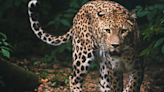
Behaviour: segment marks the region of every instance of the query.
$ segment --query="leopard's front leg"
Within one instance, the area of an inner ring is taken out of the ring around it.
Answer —
[[[128,87],[122,92],[139,92],[140,91],[140,87],[143,79],[143,72],[144,74],[143,67],[141,66],[136,66],[133,71],[132,70],[129,74],[129,82]]]
[[[83,92],[82,87],[82,83],[89,70],[91,62],[92,62],[94,58],[93,51],[94,50],[87,48],[89,47],[84,47],[76,45],[74,45],[73,59],[74,61],[72,66],[73,70],[71,76],[69,76],[70,86],[70,88],[71,92]],[[82,50],[81,50],[79,49],[84,49]],[[83,50],[85,49],[87,50]]]

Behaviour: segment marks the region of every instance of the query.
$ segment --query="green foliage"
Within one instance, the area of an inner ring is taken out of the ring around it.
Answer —
[[[154,46],[154,48],[158,47],[160,44],[161,46],[161,44],[164,40],[164,38],[161,38],[157,40]]]
[[[98,64],[97,64],[93,62],[92,61],[90,68],[93,69],[96,67],[98,67]]]
[[[3,80],[2,81],[3,76],[0,76],[0,86],[1,84],[4,88],[5,84]]]
[[[160,22],[162,21],[157,21],[155,24],[146,29],[145,30],[143,34],[144,34],[144,36],[143,40],[145,40],[147,38],[149,41],[151,37],[155,35],[159,35],[157,34],[161,33],[162,30],[164,30],[162,27],[164,24],[162,23]]]
[[[149,48],[147,48],[141,52],[140,56],[147,54],[148,55],[150,50],[151,50],[154,44],[154,42],[153,42],[147,47]]]
[[[142,31],[143,31],[142,33],[144,37],[143,38],[144,41],[148,41],[152,43],[146,48],[146,49],[141,52],[140,56],[145,55],[150,55],[148,54],[155,56],[156,56],[157,61],[161,61],[161,57],[158,55],[163,54],[164,54],[164,26],[164,4],[162,3],[160,4],[156,4],[152,6],[140,7],[142,6],[136,6],[136,8],[132,10],[132,12],[136,12],[136,13],[138,17],[142,17],[146,18],[148,22],[143,26],[142,27]]]
[[[152,6],[147,6],[144,8],[140,6],[136,6],[136,8],[132,10],[132,12],[136,12],[137,16],[140,17],[146,17],[149,22],[148,23],[149,27],[153,25],[152,24],[157,22],[161,20],[161,24],[162,23],[164,23],[162,21],[164,21],[163,18],[164,18],[163,15],[164,11],[163,13],[164,5],[164,4],[156,4]]]
[[[48,78],[48,76],[47,72],[41,72],[40,75],[40,77],[44,79],[47,78]]]
[[[67,19],[61,19],[61,23],[66,26],[71,27],[70,24]]]
[[[28,19],[27,12],[27,3],[30,1],[28,0],[0,0],[1,5],[0,8],[0,18],[1,32],[2,32],[7,35],[8,39],[7,39],[9,43],[13,46],[13,51],[10,53],[17,56],[18,55],[24,55],[21,53],[26,53],[30,50],[28,49],[26,49],[30,47],[30,43],[25,40],[27,38],[25,37],[30,38],[30,37],[28,33],[30,33],[26,30],[30,30],[29,25],[27,25],[28,20],[26,19]],[[24,35],[25,34],[27,35]],[[25,41],[22,41],[23,40]]]
[[[74,16],[78,11],[81,7],[82,5],[89,1],[90,0],[84,0],[80,1],[76,0],[71,0],[69,5],[69,9],[62,11],[56,14],[54,15],[56,15],[53,21],[51,21],[47,24],[48,25],[46,26],[55,25],[56,29],[59,29],[59,27],[61,24],[65,26],[67,26],[66,29],[67,31],[68,28],[72,28],[71,27],[70,23],[72,23],[72,20]]]
[[[71,43],[65,43],[67,44],[63,44],[57,47],[57,49],[53,50],[50,55],[45,55],[44,58],[43,57],[41,61],[45,63],[51,62],[52,61],[57,62],[57,58],[56,55],[57,53],[61,53],[65,51],[66,50],[71,51],[72,50],[72,46]],[[72,58],[70,57],[71,58],[67,58],[71,61],[70,59]]]
[[[57,82],[53,82],[51,85],[51,86],[55,86]]]
[[[69,81],[69,76],[67,75],[63,75],[62,73],[58,72],[59,73],[55,73],[55,75],[51,80],[51,81],[55,81],[50,85],[53,86],[60,86],[64,84],[64,85],[68,83]]]
[[[39,39],[35,36],[30,27],[30,24],[28,18],[27,10],[27,5],[29,1],[30,0],[1,0],[0,3],[1,3],[0,10],[0,18],[1,32],[2,32],[8,36],[8,41],[13,47],[13,52],[11,52],[12,56],[20,57],[29,55],[30,53],[36,54],[33,49],[37,48],[44,47],[45,43],[42,42],[38,40]],[[66,0],[68,1],[62,0],[56,0],[52,1],[38,0],[41,4],[40,13],[40,18],[39,20],[42,25],[46,25],[41,27],[46,30],[49,33],[56,35],[61,35],[65,33],[71,28],[72,22],[74,16],[78,11],[81,6],[89,0]],[[7,51],[6,48],[2,50],[1,49],[1,54],[3,50],[3,53],[7,56],[9,56]],[[59,48],[56,49],[60,49],[55,53],[59,53],[63,51],[60,48]],[[49,30],[55,30],[51,32]],[[44,48],[45,51],[48,48]],[[67,45],[65,44],[64,44],[65,46]]]
[[[4,56],[8,58],[10,58],[10,52],[8,51],[12,51],[9,49],[12,47],[7,41],[6,43],[7,38],[8,37],[4,34],[0,32],[0,36],[2,36],[2,38],[0,40],[0,47],[1,51],[0,52],[2,55],[0,55],[1,57]]]
[[[66,85],[69,81],[69,76],[63,76],[64,82]]]
[[[78,11],[81,7],[82,5],[89,1],[90,0],[70,0],[69,4],[69,8],[65,10],[59,12],[55,14],[54,15],[54,19],[48,22],[43,28],[45,27],[49,27],[53,25],[58,31],[61,30],[62,30],[61,33],[64,29],[66,31],[62,33],[64,33],[69,30],[69,27],[70,29],[72,25],[71,24],[74,16]],[[58,60],[57,61],[57,56],[55,56],[59,53],[61,53],[67,50],[71,52],[72,46],[71,44],[73,43],[65,43],[67,44],[63,44],[59,46],[54,50],[53,49],[50,55],[45,55],[44,58],[43,57],[41,61],[45,63],[51,62],[52,61],[57,62]],[[67,58],[66,56],[66,60],[70,61],[72,64],[72,57]],[[67,61],[66,63],[68,63]]]

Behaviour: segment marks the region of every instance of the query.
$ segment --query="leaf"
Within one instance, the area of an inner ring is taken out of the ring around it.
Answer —
[[[64,81],[66,85],[68,83],[69,79],[66,79]]]
[[[158,7],[157,8],[161,10],[163,10],[163,5],[162,4],[158,4]]]
[[[1,80],[0,79],[0,84],[4,87],[5,87],[5,83]]]
[[[149,6],[148,8],[149,10],[153,10],[155,8],[153,6]]]
[[[71,43],[67,43],[66,46],[66,48],[70,51],[72,51],[72,44]]]
[[[7,38],[7,36],[3,33],[0,32],[0,36],[1,34],[4,38],[5,41]]]
[[[91,67],[92,69],[98,65],[94,63],[93,64],[92,62]]]
[[[54,22],[56,21],[51,21],[46,25],[48,26],[56,23]]]
[[[158,47],[164,40],[164,38],[161,38],[157,40],[154,46],[154,48]]]
[[[143,8],[139,5],[137,6],[135,7],[137,8]]]
[[[66,47],[70,52],[72,49],[72,47]]]
[[[41,12],[44,14],[49,14],[45,9],[41,9]]]
[[[151,43],[148,47],[149,48],[147,48],[141,52],[139,56],[142,56],[149,52],[152,48],[155,41]]]
[[[64,14],[64,17],[68,18],[69,17],[73,17],[75,15],[73,14]]]
[[[162,62],[161,63],[163,62],[163,58],[159,57],[158,62]]]
[[[65,45],[61,45],[63,46],[60,46],[59,51],[59,53],[62,53],[65,49]]]
[[[8,6],[12,5],[12,4],[14,0],[5,0],[3,4],[4,7],[8,7]]]
[[[68,20],[66,19],[61,19],[61,23],[66,26],[70,27],[70,24]]]
[[[51,84],[51,86],[55,86],[56,84],[56,82],[55,82]]]
[[[76,13],[79,11],[75,9],[68,9],[67,12],[71,12]]]
[[[147,18],[150,22],[151,20],[152,22],[153,16],[154,18],[157,12],[156,8],[155,10],[152,11],[147,14]]]
[[[21,0],[25,3],[26,3],[30,0]]]
[[[146,36],[144,36],[143,41],[146,41],[144,40],[148,37]]]
[[[73,0],[71,4],[70,3],[70,7],[79,8],[80,8],[80,6],[78,2],[78,0]]]
[[[161,23],[164,23],[164,18],[162,18],[161,21]]]
[[[34,62],[33,65],[35,65],[40,64],[38,62]]]
[[[139,9],[134,9],[132,10],[131,11],[131,12],[135,12]]]
[[[164,29],[162,29],[161,28],[160,33],[164,33]]]
[[[2,15],[3,15],[5,11],[4,10],[0,10],[0,17],[2,17]]]
[[[137,14],[138,17],[142,17],[148,14],[150,12],[148,11],[138,11]]]
[[[1,47],[2,53],[5,57],[10,58],[10,55],[9,51],[6,50],[2,48]]]
[[[60,17],[57,17],[54,19],[55,23],[55,28],[58,29],[60,25]]]
[[[54,58],[51,56],[49,56],[47,59],[48,63],[49,62]]]
[[[21,0],[16,0],[14,4],[17,6],[19,6],[21,4]]]
[[[47,82],[48,81],[47,77],[46,79],[41,78],[41,82]]]
[[[164,55],[164,44],[162,47],[162,52]]]
[[[139,56],[142,56],[149,52],[150,51],[147,47],[147,49],[143,50],[140,54]]]
[[[0,48],[7,49],[5,50],[11,51],[10,48],[4,46],[0,46]]]
[[[7,46],[11,46],[9,43],[5,42],[3,44]]]
[[[54,57],[54,62],[58,63],[57,62],[59,61],[55,58]]]
[[[81,6],[88,2],[90,0],[83,0],[81,4]]]
[[[161,23],[161,21],[158,20],[160,20],[162,16],[162,13],[161,15],[159,10],[158,12],[158,16],[157,16],[155,21],[158,21],[160,22],[158,23]]]

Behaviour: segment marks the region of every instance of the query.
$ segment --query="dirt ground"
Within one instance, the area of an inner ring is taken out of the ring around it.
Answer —
[[[157,67],[152,66],[150,67],[146,67],[145,70],[144,78],[143,83],[142,83],[140,92],[164,92],[164,67],[162,66],[155,66]],[[100,91],[97,84],[98,84],[99,81],[98,80],[99,75],[98,71],[90,71],[85,80],[84,81],[83,87],[84,91],[85,92],[100,92]],[[65,86],[59,86],[54,88],[46,86],[48,84],[44,83],[40,85],[38,89],[38,92],[45,92],[42,90],[47,90],[47,92],[69,92],[69,84],[68,84]],[[124,84],[124,88],[128,85],[128,81],[129,79],[128,74],[124,74],[124,81],[123,79]]]
[[[28,70],[35,72],[39,76],[39,81],[38,88],[37,88],[31,92],[70,92],[69,86],[69,82],[68,77],[71,73],[71,70],[70,65],[60,64],[47,64],[50,66],[45,68],[45,63],[38,63],[34,65],[36,66],[29,66],[29,67],[24,64]],[[164,65],[156,65],[152,66],[146,66],[145,68],[144,79],[140,89],[140,92],[164,92]],[[90,71],[86,77],[83,83],[83,88],[84,92],[100,92],[98,85],[99,79],[98,81],[99,73],[99,72],[94,70],[90,70]],[[129,79],[128,74],[124,74],[124,78],[123,82],[124,88],[128,85],[128,81]],[[25,60],[22,62],[17,61],[17,65],[19,63],[24,63],[29,61]],[[68,66],[70,67],[67,67]]]

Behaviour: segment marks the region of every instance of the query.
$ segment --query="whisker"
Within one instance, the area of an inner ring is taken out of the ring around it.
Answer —
[[[107,51],[109,50],[107,49],[109,48],[104,48],[105,45],[107,47],[106,44],[100,44],[100,48],[93,50],[96,51],[100,50]]]
[[[132,44],[129,45],[124,47],[123,50],[134,49],[130,47]]]

